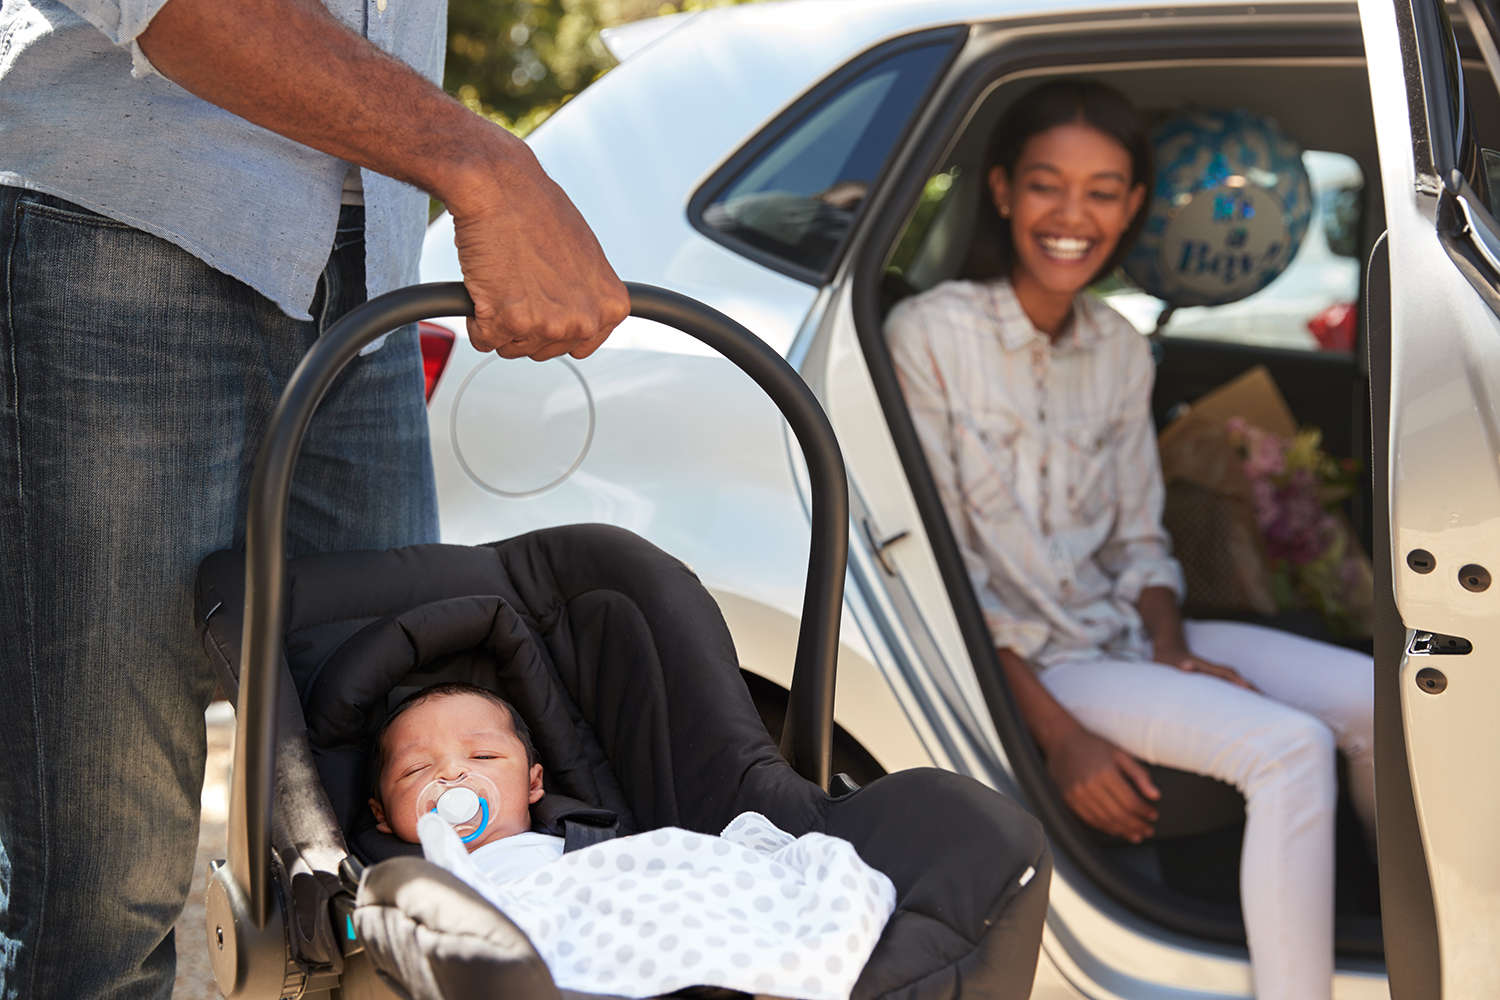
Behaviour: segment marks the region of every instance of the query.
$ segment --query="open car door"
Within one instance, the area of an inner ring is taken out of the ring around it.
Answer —
[[[1377,586],[1376,679],[1377,800],[1385,941],[1394,1000],[1500,997],[1500,761],[1500,587],[1491,582],[1500,567],[1500,233],[1480,137],[1500,124],[1473,121],[1465,82],[1491,84],[1478,59],[1499,70],[1491,0],[1466,0],[1452,11],[1461,33],[1475,43],[1464,60],[1443,0],[1360,0],[1388,227],[1370,262],[1367,299],[1374,448]]]

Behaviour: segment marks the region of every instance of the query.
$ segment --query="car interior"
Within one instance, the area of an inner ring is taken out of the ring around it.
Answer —
[[[1244,108],[1273,119],[1306,149],[1347,159],[1357,170],[1344,170],[1338,185],[1314,193],[1330,251],[1353,259],[1342,295],[1356,307],[1362,298],[1363,265],[1384,229],[1379,168],[1365,65],[1361,59],[1331,58],[1300,61],[1144,62],[1101,69],[1085,66],[1023,72],[996,81],[974,107],[895,243],[886,242],[886,261],[876,293],[881,317],[900,299],[960,275],[980,203],[981,159],[992,126],[1012,101],[1039,82],[1061,76],[1083,76],[1105,82],[1127,94],[1152,124],[1188,111]],[[1156,340],[1157,373],[1152,412],[1159,431],[1193,400],[1259,364],[1267,367],[1299,424],[1321,428],[1324,448],[1335,457],[1359,459],[1361,488],[1346,501],[1344,513],[1368,551],[1371,543],[1370,404],[1362,318],[1353,349],[1328,349],[1308,335],[1305,346],[1291,347],[1257,319],[1256,305],[1244,303],[1195,309],[1194,323],[1142,329]],[[1196,914],[1192,923],[1169,921],[1202,936],[1238,939],[1238,859],[1244,823],[1243,800],[1235,790],[1209,778],[1156,768],[1153,773],[1165,796],[1157,836],[1136,846],[1088,829],[1083,832],[1104,868],[1119,876],[1110,894],[1148,916]],[[1345,956],[1377,957],[1382,953],[1378,873],[1345,792],[1341,794],[1338,817],[1337,948]],[[1492,148],[1500,137],[1482,134],[1500,124],[1500,100],[1476,51],[1465,51],[1466,74],[1481,145]],[[1248,614],[1237,617],[1370,651],[1369,636],[1336,637],[1313,612],[1289,612],[1269,618]],[[1099,287],[1107,301],[1130,287],[1119,274]],[[1193,615],[1194,594],[1187,594],[1185,612]],[[1275,282],[1256,297],[1275,297]]]

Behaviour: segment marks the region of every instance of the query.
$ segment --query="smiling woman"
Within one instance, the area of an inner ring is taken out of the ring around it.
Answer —
[[[1335,744],[1348,755],[1355,807],[1373,832],[1372,703],[1370,660],[1361,654],[1243,623],[1182,621],[1182,575],[1161,522],[1164,492],[1150,413],[1154,367],[1147,343],[1123,317],[1083,290],[1116,267],[1139,229],[1153,172],[1143,121],[1120,93],[1100,83],[1061,79],[1017,99],[995,128],[983,169],[990,205],[981,205],[968,281],[946,282],[894,306],[885,329],[912,418],[1016,703],[1064,801],[1087,825],[1135,844],[1155,836],[1161,794],[1145,764],[1192,771],[1236,786],[1249,801],[1241,865],[1243,907],[1257,995],[1302,1000],[1327,1000],[1332,979]]]

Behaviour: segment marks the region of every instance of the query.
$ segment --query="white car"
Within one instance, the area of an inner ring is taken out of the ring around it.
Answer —
[[[883,771],[930,764],[971,775],[1025,802],[1049,828],[1057,864],[1034,998],[1249,997],[1252,983],[1235,897],[1236,798],[1190,782],[1167,796],[1198,820],[1139,848],[1095,840],[1062,806],[1012,706],[886,355],[880,324],[891,301],[956,274],[973,221],[982,141],[1004,105],[1042,77],[1083,74],[1113,83],[1149,113],[1240,106],[1274,118],[1308,150],[1325,211],[1300,259],[1275,285],[1235,306],[1185,310],[1166,327],[1155,401],[1156,419],[1259,362],[1268,365],[1299,421],[1319,425],[1333,454],[1373,457],[1370,483],[1350,514],[1375,556],[1380,898],[1358,840],[1341,846],[1336,998],[1500,997],[1500,725],[1500,610],[1485,567],[1500,567],[1500,227],[1489,213],[1483,147],[1500,148],[1493,0],[1272,0],[1248,4],[1014,0],[805,0],[675,15],[617,28],[606,39],[621,64],[535,131],[530,145],[583,212],[622,278],[676,289],[729,313],[789,359],[821,398],[845,449],[855,514],[838,684],[836,767],[860,781]],[[431,424],[445,541],[477,544],[549,525],[600,520],[632,529],[691,564],[721,606],[758,700],[771,721],[792,672],[809,529],[800,460],[773,405],[737,370],[683,335],[632,319],[587,361],[506,362],[471,349],[459,321],[428,326]],[[450,219],[439,217],[426,240],[423,281],[459,280]],[[1307,321],[1350,302],[1362,311],[1322,317],[1359,336],[1355,350],[1318,350]],[[1149,329],[1159,307],[1124,289],[1119,305]]]

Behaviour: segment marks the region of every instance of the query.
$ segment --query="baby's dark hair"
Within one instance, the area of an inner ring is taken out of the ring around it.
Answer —
[[[385,737],[395,720],[407,710],[432,699],[461,695],[479,696],[504,709],[508,714],[514,734],[525,748],[528,770],[539,762],[528,726],[514,706],[491,690],[468,682],[441,682],[414,692],[405,697],[390,713],[374,737],[367,769],[371,794],[376,798],[380,798],[379,780],[386,764]]]

